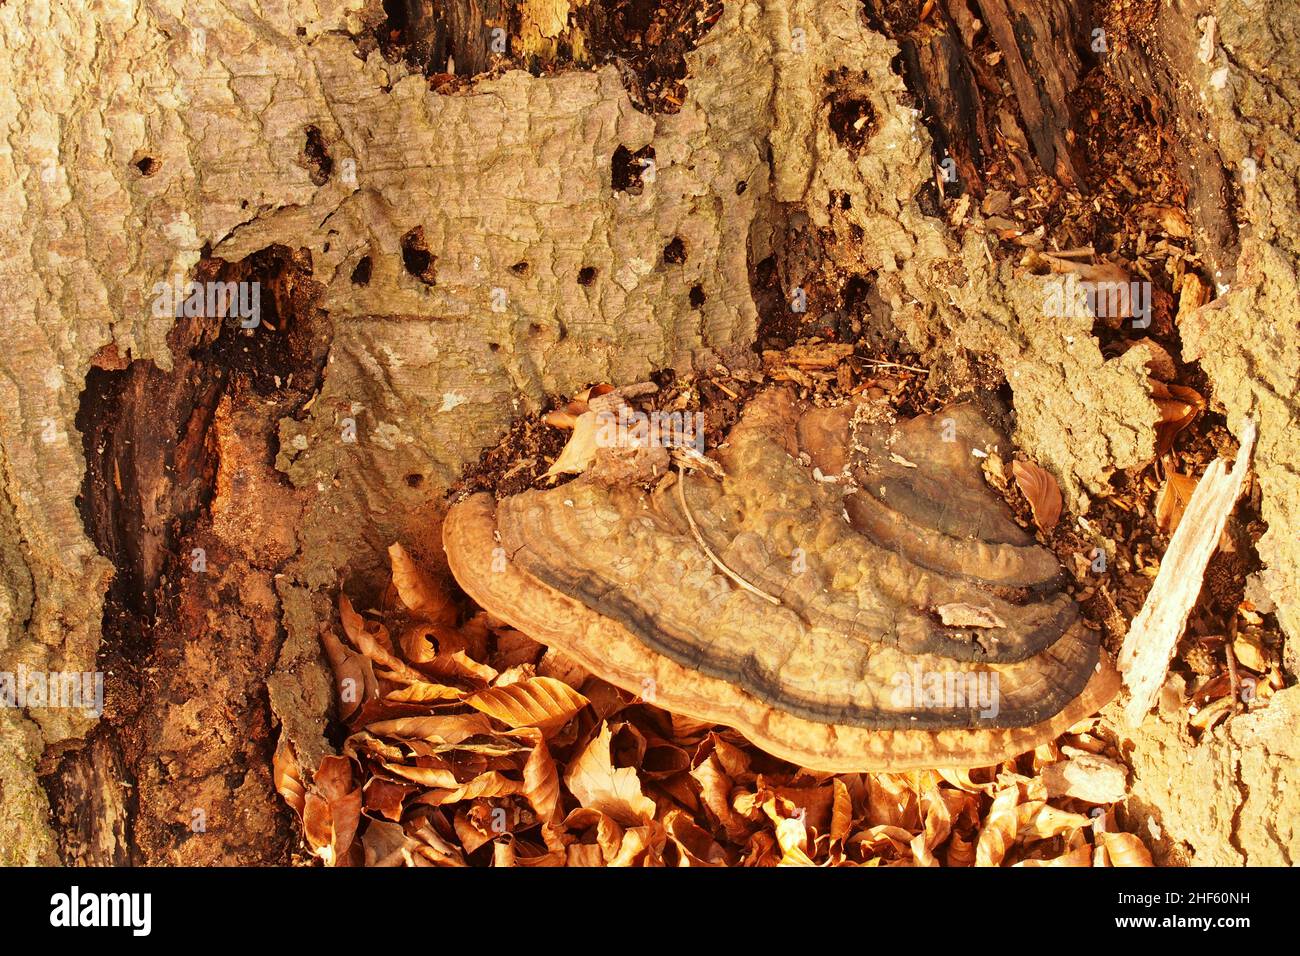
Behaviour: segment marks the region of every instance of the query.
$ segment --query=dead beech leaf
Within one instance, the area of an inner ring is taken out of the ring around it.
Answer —
[[[384,696],[385,701],[404,703],[425,703],[446,700],[458,700],[467,693],[463,688],[420,681],[402,681],[406,686],[387,692]]]
[[[1196,478],[1170,470],[1158,495],[1156,505],[1156,525],[1161,531],[1171,534],[1179,524],[1198,482]]]
[[[561,807],[561,792],[559,776],[553,759],[547,747],[544,735],[538,728],[526,727],[511,732],[511,735],[532,744],[532,749],[524,766],[522,793],[535,810],[538,818],[542,823],[542,834],[548,848],[555,849],[564,846],[557,829]]]
[[[1017,839],[1030,840],[1043,840],[1088,827],[1092,820],[1085,815],[1062,810],[1042,801],[1032,801],[1020,805],[1017,809],[1018,822],[1017,831]]]
[[[1055,478],[1046,470],[1031,462],[1017,460],[1012,463],[1013,473],[1018,486],[1030,504],[1035,524],[1045,533],[1050,532],[1058,522],[1063,504],[1060,490]]]
[[[996,795],[980,833],[976,848],[975,866],[999,866],[1017,836],[1019,816],[1017,808],[1020,795],[1017,787],[1012,786],[1003,790]]]
[[[425,716],[401,718],[373,722],[366,727],[374,735],[404,739],[422,739],[437,743],[455,744],[469,737],[492,733],[492,726],[485,716],[475,713],[440,716]]]
[[[378,696],[378,686],[371,661],[363,655],[345,646],[329,628],[321,631],[319,637],[334,675],[336,694],[339,705],[340,717],[345,721],[350,720],[365,703]]]
[[[329,866],[338,866],[345,862],[357,831],[362,803],[362,790],[352,782],[352,762],[346,757],[330,755],[323,758],[305,795],[303,819],[305,837],[315,853]]]
[[[976,844],[974,840],[968,840],[959,834],[954,833],[949,840],[945,863],[950,867],[974,867],[976,860]]]
[[[1086,845],[1082,845],[1074,848],[1057,857],[1045,859],[1027,859],[1014,864],[1014,867],[1024,867],[1028,868],[1043,867],[1088,867],[1092,865],[1092,848]]]
[[[465,702],[476,709],[512,727],[536,726],[544,730],[554,730],[565,723],[588,704],[588,699],[568,685],[556,679],[544,677],[532,677],[509,684],[485,689],[466,698]]]
[[[1136,835],[1129,833],[1101,831],[1096,834],[1098,841],[1105,849],[1111,865],[1118,867],[1150,867],[1154,865],[1149,850]]]
[[[721,846],[708,831],[699,826],[681,809],[672,809],[665,815],[663,823],[669,837],[678,849],[679,866],[716,867],[728,865],[727,855]]]
[[[276,790],[295,811],[300,817],[303,813],[305,800],[305,789],[298,764],[285,734],[282,732],[273,757],[273,782]]]
[[[1206,407],[1205,401],[1197,391],[1187,386],[1162,382],[1151,376],[1149,382],[1152,398],[1159,410],[1159,419],[1155,425],[1157,438],[1156,455],[1161,458],[1172,449],[1176,436],[1192,422]]]
[[[565,778],[566,785],[582,806],[606,813],[625,826],[635,826],[653,817],[656,809],[654,801],[643,794],[639,777],[634,768],[614,768],[611,751],[612,735],[608,723],[602,723],[600,731],[580,755],[571,763]]]
[[[339,599],[340,616],[346,634],[356,648],[370,660],[396,675],[412,681],[421,681],[424,676],[396,656],[386,627],[374,621],[368,621],[355,611],[349,599],[341,593]]]
[[[832,816],[830,830],[830,838],[833,843],[841,843],[847,838],[851,831],[853,819],[852,797],[846,785],[841,778],[837,777],[832,780],[833,792]]]
[[[572,426],[572,434],[558,457],[545,474],[548,477],[564,474],[580,474],[590,466],[595,457],[597,447],[598,417],[596,412],[588,410],[577,417]]]
[[[916,866],[938,867],[940,863],[934,852],[951,834],[952,816],[949,806],[943,799],[936,785],[921,795],[921,802],[924,809],[924,823],[922,832],[917,834],[910,844]]]
[[[456,609],[448,593],[437,585],[427,573],[417,565],[400,543],[393,543],[388,550],[392,573],[392,582],[403,605],[413,614],[435,624],[450,627],[456,623]]]
[[[413,786],[395,783],[379,777],[373,777],[363,788],[364,805],[367,810],[372,811],[394,822],[400,821],[403,801],[417,789]]]
[[[414,799],[414,803],[437,806],[485,797],[509,796],[520,792],[522,786],[520,782],[511,779],[496,771],[489,771],[475,777],[463,784],[456,785],[453,780],[452,785],[429,791]],[[386,768],[419,782],[425,782],[417,778],[423,768],[415,768],[385,765]],[[430,772],[429,778],[441,772]]]

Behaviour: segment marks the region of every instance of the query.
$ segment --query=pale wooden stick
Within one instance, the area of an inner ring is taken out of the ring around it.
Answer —
[[[1196,487],[1162,561],[1160,569],[1143,607],[1131,625],[1121,650],[1118,666],[1131,695],[1123,716],[1130,727],[1137,727],[1148,713],[1164,680],[1179,638],[1202,587],[1204,573],[1242,489],[1248,469],[1256,432],[1255,421],[1247,419],[1243,427],[1238,456],[1229,474],[1223,458],[1212,462]]]

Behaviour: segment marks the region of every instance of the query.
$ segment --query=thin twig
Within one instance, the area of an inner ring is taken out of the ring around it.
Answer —
[[[1225,656],[1230,684],[1230,691],[1232,702],[1232,709],[1234,714],[1242,710],[1240,697],[1241,685],[1234,645],[1237,629],[1236,609],[1233,608],[1225,643]]]
[[[928,373],[929,369],[907,365],[890,361],[857,356],[851,357],[861,362],[868,363],[874,366],[896,368],[921,373]]]
[[[696,541],[715,566],[743,589],[752,593],[775,605],[781,606],[781,601],[777,598],[751,584],[727,566],[717,557],[704,540],[687,505],[684,490],[685,474],[679,470],[677,484],[677,496],[689,527]]]

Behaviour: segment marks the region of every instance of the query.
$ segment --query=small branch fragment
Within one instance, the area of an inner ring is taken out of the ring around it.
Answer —
[[[1230,474],[1223,459],[1213,461],[1193,493],[1167,551],[1154,584],[1143,607],[1129,630],[1120,654],[1119,667],[1131,696],[1124,715],[1130,727],[1137,727],[1149,711],[1162,684],[1180,636],[1201,588],[1203,575],[1241,491],[1248,468],[1257,426],[1249,419],[1243,429],[1239,454]]]

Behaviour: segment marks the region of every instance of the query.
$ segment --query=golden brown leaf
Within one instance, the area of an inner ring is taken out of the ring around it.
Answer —
[[[1170,534],[1176,529],[1184,513],[1198,482],[1194,477],[1170,471],[1167,475],[1156,502],[1156,524],[1161,531]]]
[[[1171,383],[1163,383],[1152,377],[1149,382],[1152,397],[1159,410],[1160,417],[1155,427],[1157,436],[1156,457],[1163,457],[1172,449],[1176,436],[1192,422],[1206,406],[1203,398],[1197,391],[1189,387]]]
[[[316,854],[329,866],[337,866],[345,863],[357,830],[362,803],[361,789],[353,784],[351,761],[345,757],[330,755],[323,758],[305,795],[303,819],[305,836]]]
[[[636,771],[631,768],[614,768],[611,752],[612,735],[608,723],[603,723],[597,735],[571,764],[565,777],[567,787],[583,807],[596,809],[606,813],[625,826],[635,826],[653,817],[656,807],[654,801],[644,795]]]
[[[1092,863],[1092,849],[1088,846],[1084,845],[1075,848],[1057,857],[1045,859],[1027,859],[1013,865],[1016,867],[1090,867]]]
[[[1062,497],[1056,479],[1046,470],[1031,462],[1017,460],[1012,463],[1013,473],[1018,486],[1030,504],[1035,523],[1044,533],[1050,532],[1058,522],[1062,509]]]
[[[299,816],[303,814],[305,799],[305,787],[302,780],[301,772],[286,735],[282,732],[278,741],[272,764],[274,787]]]
[[[996,795],[980,833],[976,848],[976,866],[999,866],[1017,836],[1019,792],[1016,787],[1008,787]]]
[[[453,601],[446,590],[438,586],[430,576],[416,564],[400,543],[393,543],[388,550],[392,572],[392,582],[403,605],[414,615],[434,624],[449,627],[455,624],[457,615]]]
[[[1135,834],[1102,831],[1096,834],[1099,842],[1105,849],[1111,864],[1117,867],[1152,867],[1153,863],[1149,850]]]
[[[480,691],[465,699],[465,703],[511,727],[535,726],[547,731],[557,729],[588,704],[588,699],[568,685],[552,678],[533,677],[503,686],[497,686]]]

